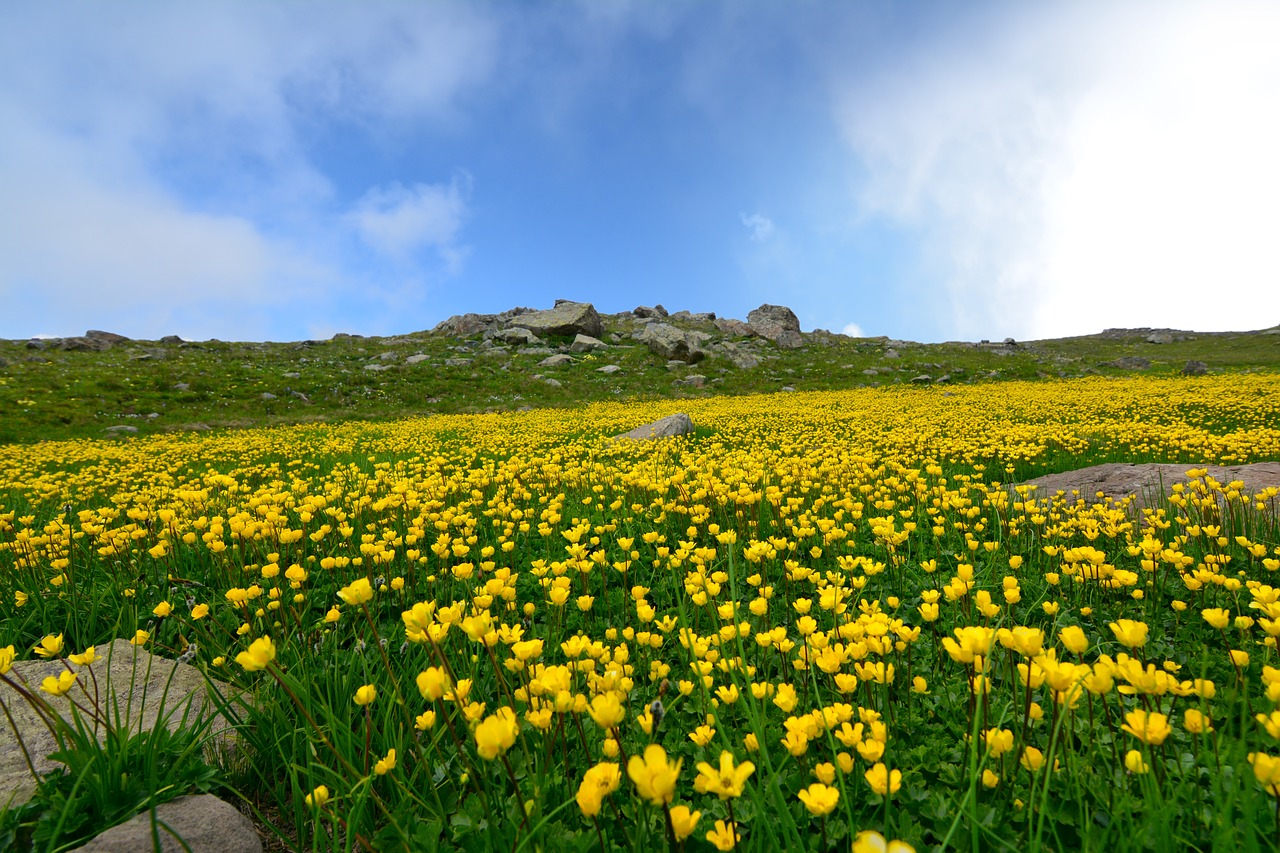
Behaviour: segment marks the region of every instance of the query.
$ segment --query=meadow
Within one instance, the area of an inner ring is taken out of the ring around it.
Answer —
[[[62,658],[68,675],[27,691],[91,696],[78,671],[93,649],[122,637],[233,686],[219,704],[235,728],[235,751],[195,760],[180,738],[149,749],[183,749],[184,761],[148,761],[150,797],[207,789],[247,805],[285,848],[313,850],[877,850],[1270,850],[1280,843],[1280,588],[1280,497],[1197,475],[1147,508],[1013,485],[1037,475],[1113,460],[1232,464],[1280,458],[1280,377],[1270,372],[1197,377],[1145,376],[714,397],[474,414],[0,446],[0,673],[11,681],[13,659]],[[49,777],[30,805],[0,815],[0,844],[45,850],[78,840],[112,778],[88,771]],[[611,441],[611,436],[679,409],[693,417],[695,435],[656,441]]]

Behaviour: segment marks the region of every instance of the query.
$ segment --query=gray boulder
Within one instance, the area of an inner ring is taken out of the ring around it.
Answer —
[[[1182,370],[1183,375],[1195,376],[1206,375],[1209,366],[1203,362],[1195,360],[1189,360]]]
[[[96,688],[99,706],[114,719],[127,720],[133,732],[152,729],[162,719],[171,730],[177,728],[185,712],[189,712],[188,726],[217,712],[207,698],[210,685],[229,698],[228,686],[218,681],[207,681],[203,673],[194,666],[156,656],[122,638],[97,648],[97,658],[92,664],[75,668],[79,674],[78,684],[64,697],[44,696],[54,711],[70,722],[72,699],[83,705],[92,704]],[[0,682],[0,698],[14,720],[0,714],[0,803],[18,805],[27,801],[36,788],[19,743],[24,744],[37,773],[43,774],[61,766],[49,757],[59,745],[35,710],[10,685]],[[60,660],[36,659],[14,662],[9,677],[37,691],[45,676],[57,676],[66,668]],[[220,718],[213,723],[214,734],[227,734],[230,725]]]
[[[428,356],[420,353],[408,357],[404,362],[408,365],[415,365],[427,360],[428,360]]]
[[[1114,360],[1110,365],[1117,368],[1129,370],[1144,370],[1150,367],[1150,361],[1144,357],[1136,356],[1126,356]]]
[[[667,310],[660,304],[651,307],[641,306],[634,309],[632,313],[636,318],[664,318],[668,316]]]
[[[571,364],[575,361],[571,356],[563,354],[556,354],[544,359],[538,363],[538,367],[557,367]]]
[[[607,375],[611,375],[620,372],[621,368],[616,365],[611,364],[598,368],[596,372],[603,373]]]
[[[592,304],[585,303],[561,301],[552,309],[522,314],[507,321],[507,328],[525,328],[537,335],[568,336],[582,334],[597,338],[603,334],[603,322]]]
[[[676,413],[653,422],[639,426],[629,432],[614,436],[614,440],[626,439],[637,440],[671,437],[690,434],[694,431],[694,427],[688,415],[684,413]]]
[[[536,345],[541,342],[534,333],[525,328],[514,327],[500,330],[493,333],[493,338],[507,344],[522,345]]]
[[[701,333],[686,331],[664,323],[654,323],[647,324],[635,337],[654,353],[665,359],[695,364],[706,356],[706,352],[701,348],[704,337]]]
[[[609,346],[597,338],[582,334],[577,334],[569,349],[575,352],[588,352],[598,350],[607,349]]]
[[[261,853],[263,847],[253,823],[233,806],[210,794],[201,794],[182,797],[155,807],[154,829],[150,810],[101,833],[85,845],[75,848],[69,853],[137,853],[141,851],[157,851],[164,853]],[[160,844],[154,844],[157,836]]]
[[[87,330],[84,336],[87,339],[104,342],[110,346],[116,344],[131,340],[125,336],[105,331],[97,330]]]
[[[438,334],[456,337],[467,337],[490,330],[494,330],[500,327],[501,323],[498,315],[486,314],[467,313],[460,315],[454,315],[440,323],[431,330],[433,334]]]
[[[727,335],[738,336],[746,336],[752,334],[751,328],[744,322],[738,319],[726,318],[718,318],[713,321],[714,326],[721,332]]]
[[[793,349],[804,347],[804,342],[801,336],[798,318],[788,307],[765,304],[748,313],[747,325],[752,333],[772,341],[782,348]]]

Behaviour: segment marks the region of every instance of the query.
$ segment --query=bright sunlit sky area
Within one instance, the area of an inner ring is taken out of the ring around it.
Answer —
[[[1059,337],[1137,325],[1214,331],[1265,328],[1280,320],[1280,2],[834,2],[232,2],[7,2],[0,6],[0,338],[77,334],[94,327],[144,339],[297,340],[346,332],[380,336],[425,330],[454,313],[550,307],[557,297],[591,302],[604,313],[653,304],[740,318],[762,302],[791,306],[804,328],[928,341]]]

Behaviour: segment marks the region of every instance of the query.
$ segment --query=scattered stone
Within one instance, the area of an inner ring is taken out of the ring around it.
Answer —
[[[185,425],[181,428],[187,431],[192,431],[201,432],[210,431],[211,427],[207,424],[200,422],[197,422]]]
[[[261,853],[263,847],[252,821],[233,806],[210,793],[182,797],[156,807],[154,830],[159,839],[158,847],[154,842],[152,816],[150,810],[101,833],[83,846],[75,848],[69,853],[133,853],[146,850],[167,853]]]
[[[411,365],[415,365],[427,360],[428,356],[424,354],[416,354],[405,359],[405,364]]]
[[[631,311],[633,315],[638,318],[664,318],[668,317],[668,312],[660,303],[652,307],[640,306]]]
[[[444,365],[450,367],[463,367],[471,365],[474,361],[470,358],[449,358],[444,361]]]
[[[574,363],[574,359],[571,356],[563,354],[556,354],[540,361],[537,366],[542,367],[557,367]]]
[[[714,312],[690,312],[686,310],[681,310],[669,315],[669,319],[682,322],[700,323],[705,324],[714,322],[716,316]]]
[[[332,336],[332,340],[363,340],[365,336],[357,334],[345,333],[336,333]]]
[[[34,338],[26,341],[26,348],[34,350],[42,350],[46,349],[48,345],[46,341],[42,339]]]
[[[300,379],[300,372],[287,372],[283,374],[283,378],[292,379]]]
[[[883,354],[883,358],[888,359],[899,359],[900,356],[896,349],[892,348],[887,348]]]
[[[705,336],[701,333],[686,331],[664,323],[650,323],[634,337],[644,344],[655,354],[666,359],[695,364],[706,356],[706,352],[701,348]]]
[[[109,346],[130,341],[128,337],[114,333],[98,330],[87,330],[84,336],[87,339],[104,342]]]
[[[932,382],[933,378],[927,374],[920,374],[910,379],[909,381],[914,384],[926,384]]]
[[[276,395],[270,392],[264,392],[260,394],[260,399],[264,401],[271,401],[277,399]]]
[[[748,313],[747,324],[752,333],[772,341],[780,347],[788,349],[796,349],[805,346],[801,336],[799,322],[795,314],[788,307],[765,304]]]
[[[707,382],[707,377],[700,374],[691,374],[680,380],[675,384],[681,384],[696,388],[704,388]]]
[[[537,345],[541,343],[540,339],[529,329],[520,327],[512,327],[514,328],[503,329],[493,333],[493,338],[507,344],[522,345]]]
[[[862,370],[863,375],[872,376],[878,376],[880,371],[876,368],[873,367]]]
[[[1138,356],[1127,356],[1118,358],[1111,362],[1111,366],[1121,369],[1132,370],[1144,370],[1150,367],[1150,362],[1147,358]]]
[[[752,369],[758,366],[760,362],[758,358],[752,354],[736,351],[729,351],[728,358],[734,366],[740,369]]]
[[[190,391],[191,387],[190,383],[181,382],[174,385],[174,390],[181,392],[185,392]]]
[[[537,335],[566,336],[584,334],[598,339],[603,333],[603,322],[592,304],[557,300],[556,306],[549,310],[532,312],[514,317],[506,322],[508,328],[516,327],[527,329]]]
[[[311,402],[307,395],[301,392],[295,391],[290,391],[290,396],[291,396],[303,402],[303,403],[310,404]]]
[[[629,432],[614,436],[614,440],[626,439],[641,440],[670,437],[691,434],[694,430],[693,423],[687,414],[681,412],[671,415],[650,423],[639,426]]]
[[[943,374],[934,380],[935,384],[940,384],[947,383],[951,381],[951,376],[948,374]]]
[[[389,365],[377,364],[367,364],[363,366],[363,370],[367,371],[378,372],[385,371],[390,369]]]
[[[152,412],[145,415],[148,420],[158,419],[160,416],[160,414],[156,412]]]
[[[160,339],[160,343],[173,344],[181,344],[185,342],[180,336],[174,335],[167,335]]]
[[[1182,374],[1190,376],[1197,376],[1206,375],[1209,366],[1203,362],[1195,360],[1189,360],[1182,370]]]
[[[398,359],[398,354],[393,351],[386,351],[379,354],[378,358],[383,361],[393,361]]]
[[[105,432],[116,434],[133,433],[138,433],[138,427],[130,425],[118,425],[105,428]]]
[[[747,336],[751,334],[751,329],[748,324],[738,319],[726,318],[718,318],[713,321],[713,325],[724,334],[734,336]]]
[[[104,339],[91,338],[87,337],[71,337],[58,340],[58,348],[65,351],[80,351],[99,352],[111,349],[112,343]]]
[[[606,365],[597,369],[598,372],[610,375],[620,372],[621,368],[617,365],[609,364],[611,365]]]
[[[597,338],[581,334],[577,334],[570,347],[573,352],[587,352],[602,349],[607,349],[609,346]]]
[[[797,390],[792,386],[788,385],[784,386],[779,390],[782,392],[793,393]]]
[[[542,380],[545,384],[555,388],[562,388],[562,383],[556,379],[551,377],[547,377]]]
[[[113,719],[128,720],[134,732],[153,728],[161,718],[171,730],[177,728],[185,712],[190,711],[188,724],[216,712],[209,702],[205,675],[196,667],[154,655],[122,638],[97,647],[97,659],[86,667],[77,667],[81,682],[64,697],[42,696],[57,713],[70,722],[72,699],[82,705],[91,704],[96,689],[101,709]],[[49,758],[59,748],[56,740],[36,711],[8,685],[0,682],[0,698],[13,720],[0,713],[0,802],[18,805],[27,801],[36,788],[18,742],[20,738],[39,775],[63,766]],[[56,676],[65,669],[61,660],[34,659],[14,662],[9,677],[36,688],[46,676]],[[219,719],[213,725],[214,735],[226,734],[230,724]],[[214,687],[226,697],[228,686],[213,680]]]

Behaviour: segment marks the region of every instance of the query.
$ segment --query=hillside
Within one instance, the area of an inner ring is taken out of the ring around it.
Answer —
[[[468,314],[452,317],[433,329],[384,338],[339,334],[330,339],[280,343],[130,339],[96,330],[74,338],[0,342],[0,443],[242,427],[263,424],[389,418],[413,414],[470,412],[573,405],[590,401],[737,395],[790,390],[825,390],[910,383],[925,385],[1126,374],[1273,370],[1280,366],[1280,327],[1248,332],[1203,333],[1164,329],[1111,329],[1095,335],[1038,341],[916,343],[885,338],[853,338],[821,330],[801,333],[793,313],[779,306],[761,306],[744,321],[653,306],[615,314],[599,314],[586,303],[562,302],[547,310],[514,309],[497,315]]]

